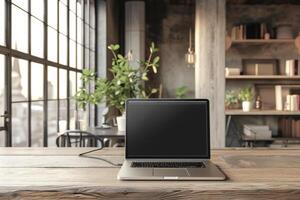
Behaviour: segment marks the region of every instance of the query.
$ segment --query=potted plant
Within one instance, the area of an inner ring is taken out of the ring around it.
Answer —
[[[129,58],[118,53],[120,47],[119,44],[107,46],[113,55],[112,64],[110,71],[112,74],[112,79],[109,80],[105,78],[97,78],[94,72],[85,68],[82,75],[83,87],[76,93],[75,98],[81,108],[85,108],[88,103],[97,104],[105,102],[110,108],[116,108],[121,115],[117,117],[118,129],[121,131],[125,131],[125,101],[129,98],[147,98],[158,91],[156,88],[146,88],[145,83],[148,79],[148,74],[151,70],[155,75],[157,72],[157,68],[159,65],[159,57],[154,55],[158,51],[153,42],[150,47],[150,53],[147,60],[143,61],[137,61],[139,64],[139,68],[137,68],[130,66]],[[95,88],[94,92],[88,91],[85,86],[90,84],[94,84]]]
[[[253,100],[253,96],[252,89],[251,87],[246,87],[242,89],[241,89],[238,96],[239,100],[242,101],[242,108],[244,112],[249,112],[251,108],[251,101]]]
[[[238,107],[235,105],[238,105],[238,100],[239,102],[238,96],[234,90],[227,90],[225,96],[225,105],[226,109],[232,109]]]
[[[182,86],[177,88],[176,87],[175,95],[177,99],[187,98],[185,97],[187,97],[188,87],[186,86]]]

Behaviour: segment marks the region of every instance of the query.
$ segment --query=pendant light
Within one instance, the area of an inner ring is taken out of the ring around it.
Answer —
[[[194,52],[192,48],[192,31],[190,27],[189,32],[189,46],[188,51],[185,55],[185,60],[189,65],[193,65],[195,62],[195,56]]]

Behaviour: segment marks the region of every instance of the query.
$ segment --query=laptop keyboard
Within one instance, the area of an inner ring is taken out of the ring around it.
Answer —
[[[136,168],[205,168],[205,166],[203,162],[132,162],[131,167]]]

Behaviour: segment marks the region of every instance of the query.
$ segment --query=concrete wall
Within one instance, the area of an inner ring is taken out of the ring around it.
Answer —
[[[154,76],[152,84],[158,86],[161,82],[163,85],[163,97],[174,97],[176,88],[184,85],[189,88],[189,96],[194,97],[194,67],[188,67],[184,59],[185,54],[188,49],[188,44],[189,28],[194,29],[194,24],[195,12],[194,1],[166,0],[146,0],[146,49],[154,41],[160,50],[159,55],[161,59],[159,71],[159,76]],[[148,53],[148,48],[146,51],[146,56]]]

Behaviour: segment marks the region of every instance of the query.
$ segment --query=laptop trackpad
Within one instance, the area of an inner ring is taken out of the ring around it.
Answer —
[[[154,176],[171,177],[185,177],[189,176],[186,169],[184,168],[179,169],[165,168],[164,169],[160,168],[156,168],[152,169],[154,170]]]

